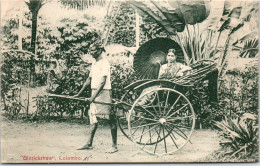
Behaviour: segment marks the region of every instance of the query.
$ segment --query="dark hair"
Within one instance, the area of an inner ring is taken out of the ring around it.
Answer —
[[[176,50],[172,48],[168,50],[168,53],[171,53],[169,52],[175,53],[176,51]]]

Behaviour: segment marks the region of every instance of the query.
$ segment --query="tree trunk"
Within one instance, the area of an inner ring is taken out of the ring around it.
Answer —
[[[31,12],[32,14],[32,23],[31,40],[31,51],[34,55],[34,56],[30,58],[30,78],[29,80],[30,84],[28,84],[32,87],[34,86],[34,82],[35,70],[35,61],[36,49],[36,45],[37,29],[37,20],[38,10],[36,10]]]
[[[18,49],[21,50],[22,50],[22,21],[23,13],[22,9],[20,9],[19,16],[19,26],[18,41]]]
[[[219,62],[220,64],[219,65],[220,67],[219,72],[219,76],[222,76],[223,74],[223,69],[226,63],[226,59],[228,52],[229,46],[230,42],[229,44],[231,37],[231,33],[229,33],[227,39],[225,43],[225,47],[224,50],[222,57],[221,57]]]
[[[32,25],[31,38],[32,36],[31,41],[31,52],[35,54],[36,52],[36,46],[35,48],[36,44],[36,40],[37,26],[37,19],[38,11],[32,11]]]

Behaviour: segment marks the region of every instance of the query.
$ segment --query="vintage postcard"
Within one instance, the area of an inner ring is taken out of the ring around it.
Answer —
[[[255,162],[259,162],[258,113],[258,16],[259,8],[258,1],[220,0],[56,0],[1,0],[1,163],[8,163],[204,163]]]

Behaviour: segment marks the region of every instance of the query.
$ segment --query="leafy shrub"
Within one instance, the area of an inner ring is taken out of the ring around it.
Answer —
[[[48,82],[53,85],[49,85],[48,92],[52,93],[68,95],[73,95],[77,94],[82,87],[88,76],[90,71],[90,65],[88,64],[86,65],[75,66],[71,67],[68,71],[63,71],[64,74],[60,77],[55,74],[54,72],[50,72],[49,74],[51,80]],[[126,64],[115,64],[111,66],[111,75],[112,93],[112,97],[116,99],[120,99],[123,94],[125,93],[124,88],[125,86],[129,84],[135,80],[133,76],[133,68],[130,66]],[[90,97],[90,89],[87,89],[87,93],[83,96],[87,96]],[[54,87],[53,84],[57,84]]]
[[[128,47],[132,47],[135,46],[135,35],[136,37],[135,30],[135,13],[133,9],[126,3],[122,3],[114,21],[111,26],[109,33],[108,40],[108,44],[121,44]],[[106,22],[110,23],[114,16],[117,11],[118,6],[117,5],[112,7],[112,10],[109,15],[106,19]]]
[[[257,56],[258,54],[258,47],[259,43],[258,45],[259,42],[257,38],[247,41],[244,42],[244,45],[241,49],[240,47],[240,52],[239,56],[242,57],[246,57],[253,58]]]
[[[254,115],[249,113],[246,113],[242,115],[244,116],[233,118],[229,117],[224,120],[220,122],[215,122],[216,126],[221,129],[221,136],[222,140],[220,144],[225,150],[225,153],[222,155],[228,155],[232,157],[240,157],[244,156],[249,157],[254,153],[258,153],[258,124],[257,119]]]
[[[69,95],[73,95],[77,94],[79,90],[80,90],[88,76],[90,71],[89,67],[91,67],[88,65],[82,65],[78,66],[74,66],[70,68],[66,71],[67,70],[62,71],[63,75],[59,76],[54,73],[54,71],[50,71],[49,76],[48,86],[47,91],[50,93],[60,94]],[[86,95],[89,96],[90,92],[89,88]]]
[[[22,100],[21,95],[21,87],[20,87],[15,84],[9,84],[9,86],[8,91],[6,91],[4,96],[2,96],[3,103],[2,108],[3,111],[5,111],[5,115],[6,115],[11,118],[13,118],[18,117],[19,113],[25,112],[26,110],[26,104],[22,103],[26,101],[26,99],[24,100]],[[27,114],[25,115],[28,115],[28,111]]]
[[[2,58],[2,63],[1,68],[2,72],[1,75],[2,85],[2,89],[3,91],[8,90],[8,85],[13,83],[23,85],[28,85],[30,79],[30,75],[34,75],[35,79],[34,80],[34,85],[39,86],[45,85],[46,84],[47,76],[47,72],[43,69],[39,72],[35,72],[35,67],[37,62],[33,59],[33,55],[29,52],[16,50],[9,50],[11,51],[4,52]],[[42,63],[44,62],[40,62],[38,63]],[[43,64],[39,64],[39,66],[41,65]]]
[[[208,94],[208,86],[202,84],[207,84],[207,82],[203,82],[198,84],[191,88],[192,93],[186,95],[190,95],[189,99],[190,99],[194,108],[197,118],[197,123],[203,127],[215,127],[211,124],[215,121],[221,121],[226,116],[240,116],[245,113],[251,113],[257,116],[258,112],[258,72],[257,65],[247,67],[244,71],[235,70],[227,72],[227,76],[219,78],[218,83],[219,83],[218,94],[218,102],[210,102]]]
[[[47,84],[47,80],[48,72],[44,70],[41,70],[41,71],[35,74],[35,83],[33,83],[37,86],[45,86]]]
[[[168,37],[167,34],[163,28],[156,23],[154,23],[149,17],[145,17],[140,26],[140,37],[141,41],[140,42],[141,45],[150,40],[155,38],[162,37]]]
[[[2,93],[3,93],[9,90],[9,84],[27,84],[29,79],[29,74],[27,70],[29,67],[29,56],[22,56],[18,54],[18,53],[14,51],[9,51],[11,52],[4,52],[2,55],[1,75],[1,81]]]
[[[218,111],[221,112],[226,116],[225,120],[215,122],[216,126],[221,129],[221,133],[220,137],[224,140],[221,144],[222,149],[219,150],[217,157],[223,161],[232,161],[236,162],[241,161],[250,161],[250,162],[258,160],[258,143],[259,145],[258,136],[258,76],[258,69],[257,65],[255,65],[246,67],[244,71],[235,70],[227,72],[227,77],[220,79],[219,94],[219,98]]]
[[[67,95],[71,96],[77,94],[82,87],[89,74],[90,68],[89,70],[90,65],[82,65],[78,66],[71,67],[68,71],[63,71],[63,75],[59,77],[52,70],[49,74],[48,87],[47,91],[50,93],[60,94]],[[89,108],[84,102],[66,99],[56,97],[50,98],[46,96],[42,96],[38,95],[33,101],[36,102],[37,112],[34,114],[38,114],[42,117],[58,116],[62,116],[65,114],[73,116],[76,113],[81,111],[82,115]],[[112,99],[120,99],[125,92],[124,87],[134,81],[133,72],[132,67],[125,64],[111,65],[111,71],[112,93]],[[85,97],[90,97],[91,91],[90,86],[86,91],[86,92],[81,95]]]
[[[85,54],[88,50],[91,44],[97,40],[100,40],[100,35],[97,31],[90,28],[88,23],[85,22],[89,22],[92,21],[87,19],[85,20],[81,20],[65,18],[61,20],[61,24],[58,28],[60,35],[58,38],[57,46],[53,56],[57,59],[64,59],[66,62],[68,68],[79,64],[81,57],[81,55]]]
[[[222,111],[227,111],[228,109],[227,115],[241,115],[245,113],[251,113],[257,115],[258,113],[258,69],[257,65],[253,65],[253,66],[246,67],[244,71],[235,70],[227,72],[227,74],[226,78],[224,78],[220,79],[219,84],[220,82],[219,91],[219,98],[220,98],[219,102],[222,107]]]
[[[111,75],[112,93],[112,98],[115,99],[120,99],[126,91],[125,92],[124,87],[135,81],[136,79],[133,74],[134,74],[134,71],[132,67],[126,64],[113,64],[111,68]]]
[[[9,51],[11,52],[5,52],[2,54],[1,75],[1,99],[3,103],[3,110],[5,111],[6,115],[10,117],[14,117],[18,116],[18,115],[24,107],[22,104],[21,93],[21,87],[18,85],[23,85],[28,84],[29,76],[28,67],[29,69],[28,57],[24,57],[24,54],[18,54],[18,53],[14,51]]]
[[[223,120],[221,119],[225,116],[224,112],[220,112],[218,109],[219,105],[218,106],[217,102],[212,102],[209,97],[209,93],[208,81],[206,80],[204,81],[199,82],[195,84],[193,85],[195,86],[190,87],[185,90],[186,91],[185,96],[187,96],[189,99],[192,105],[196,115],[196,128],[209,128],[212,126],[212,122],[215,120]]]
[[[75,115],[80,115],[82,119],[84,114],[88,108],[88,104],[87,106],[84,102],[72,100],[61,98],[55,98],[57,97],[51,98],[45,95],[44,96],[40,95],[39,95],[33,99],[36,104],[37,109],[34,115],[38,114],[41,117],[48,117],[46,118],[55,117],[61,117],[70,115],[69,116],[71,117]]]

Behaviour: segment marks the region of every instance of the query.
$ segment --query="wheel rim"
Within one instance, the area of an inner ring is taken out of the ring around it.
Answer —
[[[128,117],[128,128],[130,137],[132,141],[138,144],[143,151],[153,154],[160,155],[167,154],[171,154],[177,151],[186,145],[190,140],[191,135],[194,129],[195,123],[195,114],[192,106],[188,99],[181,93],[173,89],[167,88],[157,88],[144,93],[143,93],[137,98],[133,104]]]
[[[132,141],[131,138],[130,134],[129,134],[127,119],[129,112],[128,110],[123,110],[123,116],[117,116],[117,119],[118,125],[121,131],[128,139]],[[137,92],[132,89],[129,90],[122,96],[120,101],[122,101],[126,102],[130,104],[133,104],[136,99],[138,98],[138,94],[136,94]],[[119,110],[120,109],[117,109],[117,113]]]

